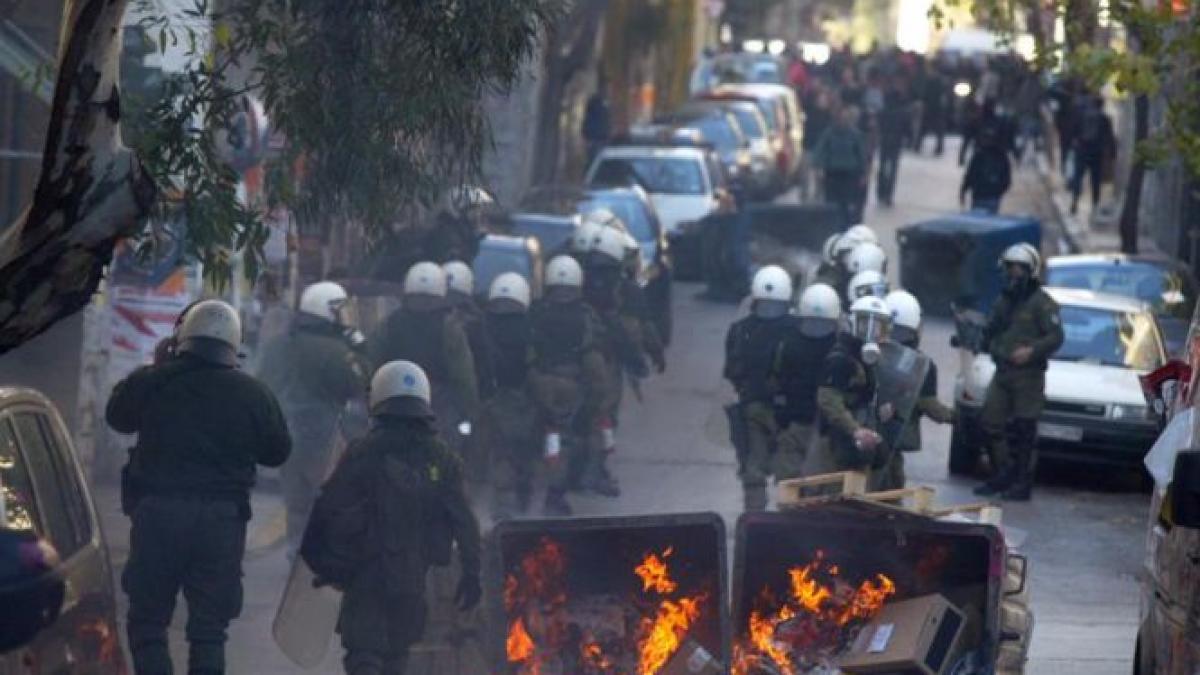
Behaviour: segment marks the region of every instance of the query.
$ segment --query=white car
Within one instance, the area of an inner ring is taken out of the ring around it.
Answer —
[[[1042,456],[1087,463],[1137,467],[1159,432],[1154,416],[1147,406],[1138,376],[1155,370],[1165,362],[1166,354],[1161,333],[1149,305],[1124,297],[1085,290],[1046,287],[1046,291],[1059,305],[1065,343],[1049,360],[1045,388],[1046,403],[1039,424],[1039,452]],[[983,448],[978,418],[995,368],[989,355],[979,354],[966,359],[956,382],[956,404],[960,420],[953,431],[949,465],[952,473],[971,473]]]
[[[727,198],[719,160],[712,151],[701,146],[652,145],[615,145],[603,149],[591,164],[585,178],[585,185],[590,188],[637,185],[647,192],[668,237],[678,234],[683,225],[697,222],[705,217],[722,209]]]

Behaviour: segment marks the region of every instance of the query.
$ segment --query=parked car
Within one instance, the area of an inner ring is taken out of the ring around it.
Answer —
[[[1065,339],[1060,349],[1050,357],[1045,382],[1045,407],[1038,426],[1039,453],[1044,457],[1076,462],[1140,468],[1143,457],[1158,435],[1157,421],[1145,401],[1139,377],[1160,367],[1165,361],[1165,348],[1155,319],[1147,304],[1128,298],[1083,290],[1046,287],[1046,292],[1058,303]],[[988,385],[996,369],[987,354],[977,354],[956,384],[955,405],[960,417],[952,433],[949,463],[952,474],[973,472],[983,446],[979,420]]]
[[[1133,675],[1168,675],[1200,672],[1200,642],[1197,638],[1195,618],[1200,614],[1200,454],[1195,439],[1200,437],[1195,414],[1195,375],[1200,372],[1200,346],[1194,338],[1200,334],[1200,316],[1192,320],[1183,360],[1172,361],[1145,378],[1148,403],[1161,412],[1163,422],[1170,425],[1162,440],[1165,448],[1178,454],[1165,453],[1158,470],[1150,508],[1143,573],[1138,575],[1141,588],[1140,619],[1135,645]],[[1177,430],[1193,440],[1178,439],[1168,442]]]
[[[787,176],[795,176],[799,168],[803,153],[803,141],[804,115],[795,91],[789,86],[778,84],[757,84],[727,84],[715,89],[714,93],[720,95],[728,93],[750,95],[765,102],[774,102],[781,115],[779,126],[782,132],[787,161]]]
[[[749,140],[743,132],[735,114],[719,106],[686,105],[679,109],[656,119],[656,123],[671,127],[696,130],[704,142],[710,144],[720,157],[726,175],[737,180],[752,194],[763,187],[764,173],[755,174],[751,149]]]
[[[1197,288],[1192,274],[1183,262],[1160,257],[1127,255],[1118,253],[1053,256],[1047,260],[1046,273],[1047,284],[1060,287],[1087,289],[1133,298],[1149,304],[1156,315],[1166,343],[1168,356],[1177,357],[1183,354],[1191,318],[1196,304]]]
[[[47,541],[57,551],[60,563],[56,572],[65,582],[67,590],[58,618],[36,635],[31,642],[0,657],[0,673],[89,673],[118,675],[126,672],[120,643],[112,569],[96,509],[64,423],[54,405],[39,392],[22,388],[0,388],[0,513],[0,527],[11,531],[29,532]]]
[[[532,189],[521,199],[520,208],[524,211],[562,215],[580,214],[601,207],[609,209],[623,221],[640,246],[642,261],[638,282],[645,290],[651,313],[664,340],[669,342],[673,328],[671,303],[673,274],[666,236],[649,195],[639,187],[585,188],[570,186],[543,186]]]
[[[694,94],[726,83],[761,83],[786,84],[787,69],[782,60],[775,56],[765,53],[740,52],[734,53],[718,54],[697,64],[690,77],[691,88]]]
[[[472,263],[472,268],[475,278],[475,293],[481,300],[485,299],[492,283],[500,275],[507,272],[517,272],[529,281],[532,295],[535,299],[540,297],[543,286],[543,258],[538,240],[534,238],[493,234],[488,234],[481,240],[478,253]]]
[[[669,142],[658,144],[646,142],[610,145],[600,152],[586,173],[584,183],[588,188],[602,188],[638,186],[649,195],[666,235],[670,241],[708,215],[733,210],[734,204],[720,161],[712,151],[698,145],[685,145]]]
[[[709,109],[722,110],[732,114],[736,119],[747,141],[750,158],[750,167],[748,185],[754,198],[768,200],[783,190],[785,177],[773,150],[765,119],[758,106],[752,101],[736,99],[704,99],[692,100],[685,104],[681,110],[698,110]]]
[[[721,87],[715,90],[705,92],[699,95],[699,100],[709,100],[750,103],[756,106],[763,118],[768,146],[771,156],[781,180],[786,181],[790,179],[793,164],[792,159],[792,147],[787,128],[787,112],[783,101],[780,97],[763,96],[726,87]]]

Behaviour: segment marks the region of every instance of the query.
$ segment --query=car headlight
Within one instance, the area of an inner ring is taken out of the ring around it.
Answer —
[[[1128,405],[1114,404],[1109,407],[1108,416],[1110,419],[1123,421],[1137,421],[1150,419],[1148,406],[1138,405]]]

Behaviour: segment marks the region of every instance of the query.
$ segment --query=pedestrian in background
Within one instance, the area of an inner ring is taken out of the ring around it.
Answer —
[[[960,202],[965,204],[967,193],[971,195],[971,210],[994,214],[998,212],[1002,198],[1011,186],[1011,164],[1008,154],[992,131],[984,131],[978,140],[978,147],[973,154],[964,174],[960,189]]]
[[[1075,158],[1074,171],[1071,183],[1072,197],[1071,214],[1077,214],[1085,174],[1089,177],[1093,211],[1099,205],[1106,164],[1116,158],[1116,141],[1112,121],[1105,111],[1103,98],[1097,95],[1088,98],[1079,117],[1079,132],[1074,145]]]
[[[865,191],[868,151],[865,139],[854,123],[856,117],[853,107],[843,107],[835,112],[835,121],[825,132],[818,142],[814,152],[814,163],[822,169],[824,176],[824,188],[826,201],[838,208],[846,224],[861,222],[860,193]]]
[[[606,81],[602,73],[598,76],[596,90],[587,100],[584,117],[582,124],[582,135],[585,142],[587,154],[587,161],[589,165],[611,139],[611,110],[606,93]]]
[[[892,84],[885,93],[883,107],[878,116],[880,147],[879,163],[876,181],[876,196],[879,204],[891,207],[893,198],[901,155],[910,128],[909,115],[909,106],[897,84]]]

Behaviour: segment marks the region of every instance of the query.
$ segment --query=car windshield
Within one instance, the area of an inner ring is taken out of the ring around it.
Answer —
[[[1087,307],[1064,306],[1059,310],[1065,337],[1063,345],[1053,357],[1055,360],[1089,362],[1129,368],[1140,371],[1151,371],[1160,365],[1161,358],[1154,318],[1148,313],[1127,313]]]
[[[651,220],[650,213],[637,197],[597,194],[587,200],[581,201],[578,206],[579,212],[584,213],[600,208],[608,208],[624,222],[632,235],[640,242],[653,242],[658,238]]]
[[[1156,314],[1185,319],[1190,319],[1196,300],[1195,290],[1189,278],[1173,270],[1146,263],[1122,263],[1118,264],[1072,265],[1050,266],[1047,272],[1047,283],[1053,286],[1084,289],[1138,299],[1151,305]]]
[[[741,135],[727,116],[707,116],[681,121],[683,127],[698,129],[702,134],[705,140],[712,144],[717,150],[723,153],[735,152],[741,146]]]
[[[489,289],[496,276],[508,272],[516,272],[528,279],[534,278],[531,266],[531,259],[527,252],[521,249],[504,246],[489,245],[485,242],[481,247],[472,265],[475,278],[475,289]]]
[[[703,173],[698,161],[691,159],[655,157],[623,158],[610,157],[602,159],[597,166],[590,181],[594,185],[639,185],[648,192],[664,194],[700,195],[706,193]]]

